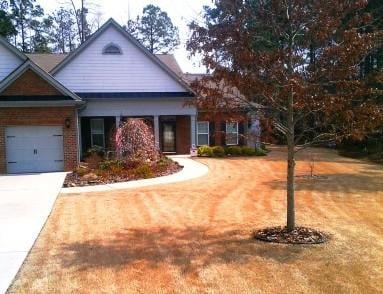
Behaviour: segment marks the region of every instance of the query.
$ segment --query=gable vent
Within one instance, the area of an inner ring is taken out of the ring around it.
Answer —
[[[122,50],[121,49],[118,45],[114,44],[109,44],[105,46],[103,50],[103,54],[115,55],[119,55],[122,54]]]

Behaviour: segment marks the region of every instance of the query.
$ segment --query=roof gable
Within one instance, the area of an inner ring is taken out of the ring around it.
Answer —
[[[188,85],[172,70],[157,57],[145,48],[118,24],[112,19],[110,19],[82,45],[76,50],[70,54],[51,71],[54,76],[69,88],[76,92],[141,92],[145,91],[158,92],[192,92]],[[121,47],[122,54],[107,55],[103,53],[103,49],[110,43],[116,44]],[[78,76],[73,78],[73,74]]]
[[[82,103],[82,101],[79,97],[62,85],[51,76],[31,61],[27,60],[0,83],[0,100],[6,101],[11,100],[15,97],[24,97],[22,96],[39,97],[45,96],[48,97],[55,97],[59,99],[66,100],[68,99],[77,102]],[[38,83],[38,87],[36,87],[36,83]]]
[[[9,43],[4,38],[0,37],[0,81],[4,79],[5,78],[22,64],[27,58],[27,57],[16,48]]]

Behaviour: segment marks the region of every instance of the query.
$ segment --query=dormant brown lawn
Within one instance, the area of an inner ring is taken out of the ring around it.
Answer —
[[[60,196],[48,221],[9,292],[14,293],[225,293],[375,293],[383,291],[383,166],[336,156],[334,151],[315,149],[317,160],[314,172],[326,178],[313,180],[298,176],[310,173],[308,153],[301,155],[298,165],[297,192],[297,219],[299,224],[324,230],[331,234],[331,241],[323,245],[301,246],[262,243],[252,239],[252,231],[258,228],[284,224],[285,218],[285,153],[278,150],[263,158],[198,159],[208,165],[211,171],[207,177],[183,183],[133,190]]]

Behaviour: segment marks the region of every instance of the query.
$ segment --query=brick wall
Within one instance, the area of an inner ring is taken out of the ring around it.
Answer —
[[[177,144],[176,149],[177,154],[189,154],[191,145],[190,141],[191,137],[190,132],[190,125],[191,121],[190,116],[177,116],[176,123],[176,140]]]
[[[42,125],[63,126],[64,153],[64,167],[67,172],[77,166],[77,135],[75,111],[74,107],[38,107],[34,108],[30,107],[31,108],[0,108],[0,173],[5,173],[6,169],[5,130],[6,126],[24,126]],[[65,120],[68,118],[72,121],[68,129],[65,125]]]
[[[7,88],[1,95],[8,96],[13,96],[18,95],[23,96],[23,95],[27,96],[44,95],[63,95],[59,92],[47,82],[41,78],[34,72],[32,70],[28,70],[23,74],[15,81],[10,85]]]

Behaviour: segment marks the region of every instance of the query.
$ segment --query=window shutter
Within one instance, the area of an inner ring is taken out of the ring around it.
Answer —
[[[210,146],[214,146],[215,144],[215,127],[214,122],[210,121],[209,124],[209,144]]]
[[[244,122],[239,122],[238,125],[238,137],[239,135],[238,141],[239,145],[243,145],[245,144],[244,129],[245,129],[244,126]]]
[[[226,144],[226,122],[222,122],[221,125],[221,143],[224,147]]]

